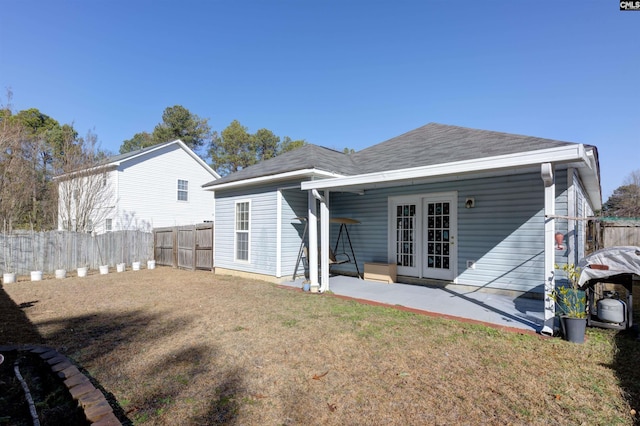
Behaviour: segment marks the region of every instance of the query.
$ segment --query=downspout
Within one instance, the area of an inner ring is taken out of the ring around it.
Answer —
[[[579,216],[577,206],[577,187],[576,182],[575,169],[570,166],[567,170],[567,217],[574,218]],[[578,229],[576,220],[568,219],[567,222],[567,229],[566,238],[567,242],[566,251],[567,259],[575,259],[577,255],[578,241]],[[576,264],[578,259],[577,258],[575,262]]]
[[[551,295],[555,287],[555,247],[554,243],[555,227],[555,220],[553,217],[555,214],[555,189],[554,166],[550,163],[543,163],[541,166],[541,177],[544,183],[544,214],[545,218],[544,237],[544,269],[545,273],[544,282],[544,324],[540,334],[552,336],[554,331],[555,303],[552,298]]]

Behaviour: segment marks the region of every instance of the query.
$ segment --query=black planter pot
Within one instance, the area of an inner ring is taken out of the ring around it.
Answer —
[[[561,319],[563,334],[566,340],[570,342],[582,344],[584,342],[587,320],[586,318],[577,318],[562,316]]]

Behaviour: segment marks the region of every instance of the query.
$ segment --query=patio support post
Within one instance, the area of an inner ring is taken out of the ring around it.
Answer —
[[[321,223],[320,227],[321,231],[321,243],[320,247],[321,251],[321,283],[320,292],[329,291],[329,230],[330,226],[329,213],[329,190],[325,190],[324,195],[320,201],[320,209]]]
[[[555,188],[554,167],[552,163],[541,163],[541,176],[544,183],[544,213],[545,217],[544,238],[544,268],[545,272],[544,293],[544,325],[540,334],[549,335],[553,335],[554,328],[555,308],[555,303],[551,297],[551,294],[555,288],[555,221],[553,217],[555,214]]]
[[[310,286],[312,287],[318,288],[318,249],[317,226],[317,210],[316,199],[313,194],[313,190],[308,190],[308,225],[309,245],[308,249],[309,257],[308,262],[309,268]]]

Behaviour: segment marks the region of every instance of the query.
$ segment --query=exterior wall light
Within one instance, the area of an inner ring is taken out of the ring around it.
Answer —
[[[475,207],[475,199],[470,197],[467,197],[465,203],[465,208],[469,209]]]

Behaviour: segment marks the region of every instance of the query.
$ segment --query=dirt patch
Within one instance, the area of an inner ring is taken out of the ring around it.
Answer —
[[[619,334],[608,330],[589,330],[586,344],[581,345],[419,315],[388,308],[364,305],[326,295],[316,295],[279,288],[270,283],[167,268],[37,282],[21,282],[4,285],[12,319],[27,323],[1,327],[0,336],[5,343],[47,343],[74,360],[115,399],[132,423],[165,425],[244,424],[581,424],[632,424],[636,397],[620,386],[618,347]],[[638,344],[626,343],[627,355],[639,359]]]

